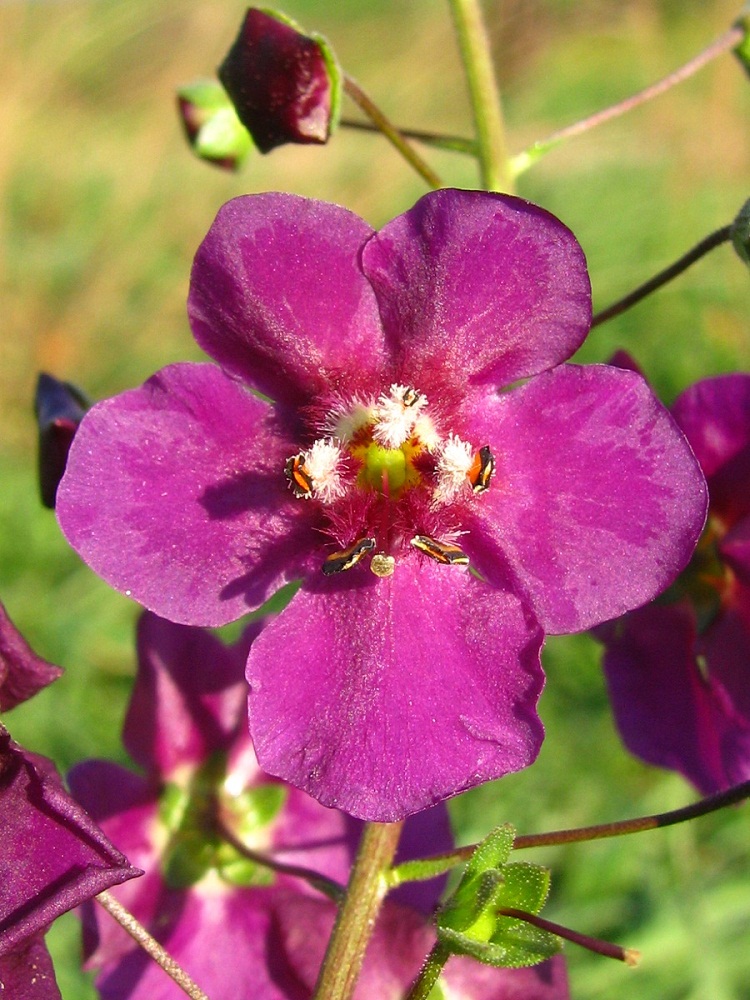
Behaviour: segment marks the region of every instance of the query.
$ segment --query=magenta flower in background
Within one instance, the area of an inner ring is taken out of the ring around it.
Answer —
[[[708,481],[710,501],[708,524],[688,567],[663,598],[596,631],[606,647],[604,666],[617,724],[627,748],[647,761],[680,772],[703,793],[711,793],[750,778],[750,374],[731,374],[704,380],[688,388],[675,402],[672,413],[691,444]]]
[[[324,808],[304,794],[261,773],[247,732],[245,668],[248,646],[261,626],[251,626],[237,645],[227,648],[208,632],[167,622],[147,613],[141,618],[138,636],[139,668],[124,730],[124,743],[131,757],[144,769],[143,777],[106,761],[89,761],[76,767],[69,777],[75,794],[113,839],[147,872],[137,885],[124,886],[114,894],[163,944],[214,1000],[250,997],[265,1000],[299,996],[296,974],[288,956],[305,945],[306,924],[297,926],[298,943],[280,948],[279,920],[288,900],[317,895],[304,881],[254,863],[233,848],[219,830],[220,823],[251,849],[267,853],[287,865],[300,865],[342,883],[347,879],[361,825],[341,813]],[[102,968],[98,985],[104,997],[178,997],[182,993],[107,915],[89,907],[86,914],[86,952],[91,964]],[[452,844],[446,811],[439,809],[426,812],[406,826],[400,857],[448,850]],[[400,898],[428,909],[436,900],[442,881],[399,889]],[[321,918],[326,927],[335,907],[329,903]]]
[[[163,369],[143,386],[95,406],[78,430],[57,502],[61,526],[82,557],[111,584],[170,620],[218,626],[259,605],[285,581],[302,579],[301,590],[254,642],[248,662],[251,734],[262,767],[329,804],[369,820],[397,820],[449,795],[531,764],[543,738],[535,706],[544,681],[538,657],[544,633],[582,630],[645,602],[667,586],[688,560],[705,518],[705,482],[684,438],[639,375],[606,366],[563,365],[587,335],[591,295],[583,254],[572,234],[549,213],[520,199],[487,193],[444,190],[429,194],[378,232],[343,208],[279,193],[238,198],[223,207],[195,258],[188,310],[196,340],[222,366],[182,364]]]

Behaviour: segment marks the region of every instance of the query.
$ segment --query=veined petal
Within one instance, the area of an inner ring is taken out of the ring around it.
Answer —
[[[359,266],[360,249],[373,230],[360,218],[342,207],[286,194],[269,193],[236,198],[222,207],[197,253],[192,271],[188,310],[192,328],[198,344],[227,370],[277,401],[292,404],[307,403],[322,389],[330,390],[344,371],[347,385],[356,388],[363,373],[380,371],[383,359],[383,336],[375,297]]]
[[[323,803],[369,821],[392,822],[457,792],[524,767],[534,760],[543,738],[535,707],[543,682],[539,661],[542,633],[515,594],[488,587],[460,569],[432,565],[413,558],[399,564],[392,578],[351,585],[323,580],[315,590],[302,589],[279,617],[267,625],[251,649],[248,665],[251,733],[261,767],[306,791]]]
[[[300,574],[304,558],[317,541],[307,512],[289,496],[282,470],[293,447],[278,428],[272,407],[251,395],[214,365],[180,364],[163,369],[142,386],[96,405],[84,419],[72,447],[65,476],[59,488],[57,513],[65,535],[84,560],[107,582],[161,616],[185,624],[222,625],[261,603],[277,585]]]
[[[603,627],[598,635],[606,644],[604,668],[618,728],[628,749],[650,763],[680,772],[704,794],[711,794],[747,778],[750,773],[750,727],[736,717],[719,685],[701,675],[695,656],[696,631],[693,613],[687,604],[666,606],[650,605]]]
[[[396,370],[406,375],[425,371],[460,388],[467,384],[503,384],[540,372],[569,358],[584,340],[591,320],[590,285],[583,252],[571,232],[550,213],[521,199],[484,192],[442,190],[425,195],[412,209],[390,222],[367,242],[362,255],[362,266],[377,296],[389,345],[397,360]],[[425,385],[433,381],[420,374]]]
[[[647,602],[670,584],[689,559],[705,520],[707,487],[684,436],[638,374],[602,365],[582,367],[566,365],[545,373],[507,394],[467,402],[467,420],[478,440],[488,441],[496,462],[492,486],[472,508],[464,526],[470,529],[462,544],[489,581],[507,560],[523,583],[545,632],[562,633],[585,629]]]

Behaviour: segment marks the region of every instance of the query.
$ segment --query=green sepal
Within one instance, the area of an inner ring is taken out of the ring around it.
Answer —
[[[735,251],[743,262],[750,267],[750,199],[742,207],[730,226],[730,235]]]
[[[507,825],[494,830],[478,847],[468,863],[459,885],[437,914],[437,932],[440,943],[453,953],[469,955],[486,964],[498,967],[520,967],[537,964],[560,950],[561,942],[557,936],[517,918],[499,915],[503,909],[517,909],[536,915],[542,908],[549,892],[550,875],[548,869],[525,862],[509,862],[514,836],[514,829]]]
[[[734,26],[741,28],[744,32],[743,38],[733,50],[744,69],[747,74],[750,75],[750,4],[746,4],[739,18],[735,21]]]
[[[186,889],[198,883],[214,865],[215,845],[212,840],[207,840],[199,829],[175,835],[164,853],[161,863],[162,875],[168,886],[173,889]]]
[[[253,148],[252,140],[248,131],[240,121],[233,107],[218,110],[206,121],[197,134],[193,148],[199,157],[211,161],[231,161],[234,169],[240,168]]]
[[[251,842],[251,838],[256,835],[258,830],[270,824],[282,810],[288,797],[288,788],[278,783],[269,783],[250,788],[226,801],[226,805],[233,815],[232,829],[240,840]]]

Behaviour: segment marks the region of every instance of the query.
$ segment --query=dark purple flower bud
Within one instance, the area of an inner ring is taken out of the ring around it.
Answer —
[[[2,832],[3,848],[0,864],[0,956],[15,953],[28,939],[42,931],[57,917],[108,888],[141,874],[109,841],[88,815],[65,791],[51,761],[26,751],[12,741],[7,730],[0,725],[0,828]]]
[[[76,386],[42,372],[38,378],[35,396],[35,412],[39,429],[39,476],[41,500],[46,507],[54,509],[58,484],[63,476],[71,443],[81,421],[91,402]]]
[[[282,14],[249,8],[238,36],[217,73],[235,106],[240,121],[246,126],[259,150],[264,153],[284,143],[326,143],[337,120],[340,97],[340,73],[332,50],[321,36],[306,34]]]
[[[198,157],[227,170],[236,170],[241,167],[252,148],[252,141],[247,130],[240,120],[228,96],[219,82],[212,80],[200,80],[180,88],[177,93],[178,109],[188,142]]]
[[[60,676],[63,669],[49,663],[36,655],[12,623],[0,602],[0,711],[8,711],[29,698]]]

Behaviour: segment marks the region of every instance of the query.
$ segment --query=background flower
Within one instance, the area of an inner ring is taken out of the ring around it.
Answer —
[[[618,728],[629,750],[651,763],[679,771],[707,795],[750,777],[750,453],[750,374],[731,374],[701,381],[684,391],[674,404],[673,414],[691,444],[707,478],[710,500],[708,524],[691,562],[670,591],[657,602],[596,630],[605,645],[604,667]]]

